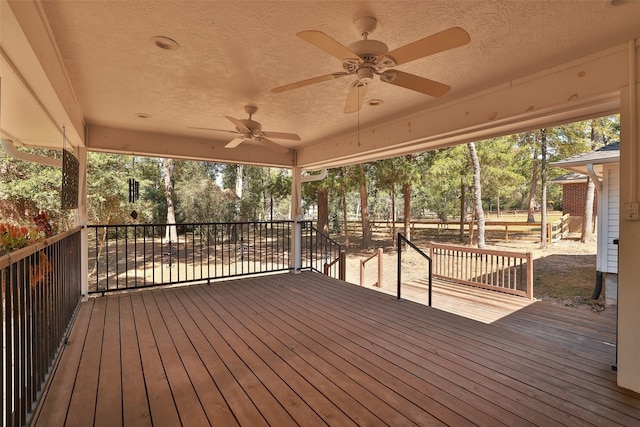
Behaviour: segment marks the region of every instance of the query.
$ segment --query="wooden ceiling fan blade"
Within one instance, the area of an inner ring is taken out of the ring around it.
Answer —
[[[271,93],[279,93],[298,88],[326,81],[345,76],[348,73],[342,72],[337,72],[335,73],[329,74],[308,79],[289,84],[275,88],[271,89]]]
[[[300,136],[296,134],[291,133],[277,132],[266,131],[262,131],[262,134],[266,137],[271,138],[282,139],[299,141],[300,140]]]
[[[434,97],[439,97],[445,95],[451,88],[449,85],[425,78],[396,70],[389,70],[380,76],[381,81],[412,90]]]
[[[348,59],[353,59],[360,60],[359,56],[351,51],[350,49],[340,43],[324,33],[316,30],[308,30],[308,31],[297,32],[297,36],[310,43],[329,54],[335,57],[341,61]]]
[[[267,138],[262,137],[260,138],[256,138],[258,142],[262,144],[275,151],[283,154],[288,152],[289,150],[286,148],[274,142]]]
[[[246,140],[244,137],[237,137],[225,145],[225,148],[234,148],[236,147]]]
[[[360,110],[367,91],[368,85],[359,81],[355,81],[350,87],[345,104],[344,113],[351,113],[356,112]]]
[[[453,27],[400,47],[389,52],[384,55],[393,58],[397,65],[402,64],[424,57],[468,44],[471,40],[470,36],[464,29],[457,27]]]
[[[199,127],[189,127],[189,129],[202,130],[212,131],[223,132],[232,133],[237,134],[238,132],[234,130],[222,129],[209,128]]]
[[[249,130],[244,123],[240,120],[229,116],[224,116],[235,125],[238,130],[245,132],[250,132],[250,128]]]

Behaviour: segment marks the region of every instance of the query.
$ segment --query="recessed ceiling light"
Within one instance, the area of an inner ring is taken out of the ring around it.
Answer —
[[[143,113],[136,113],[136,117],[143,119],[147,119],[151,117],[149,114]]]
[[[370,106],[379,106],[383,104],[384,102],[383,100],[379,99],[371,99],[367,101],[367,104]]]
[[[155,45],[159,48],[166,50],[175,50],[180,48],[179,44],[174,40],[170,38],[163,36],[155,36],[151,38],[151,39]]]

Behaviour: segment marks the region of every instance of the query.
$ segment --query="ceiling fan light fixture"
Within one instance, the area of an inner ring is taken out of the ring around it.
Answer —
[[[151,38],[151,39],[156,47],[165,50],[176,50],[180,47],[178,43],[174,40],[168,37],[164,36],[155,36]]]
[[[366,84],[372,80],[375,74],[373,68],[369,67],[362,67],[357,70],[357,76],[360,81]]]

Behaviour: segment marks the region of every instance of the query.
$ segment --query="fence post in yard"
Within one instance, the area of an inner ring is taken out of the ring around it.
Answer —
[[[339,261],[339,279],[343,281],[346,281],[346,252],[345,250],[341,250],[339,256],[340,260]]]

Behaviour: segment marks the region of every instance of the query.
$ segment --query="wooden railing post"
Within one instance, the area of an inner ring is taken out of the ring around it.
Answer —
[[[378,248],[378,278],[377,285],[378,287],[382,287],[383,277],[383,250],[382,248]]]
[[[526,294],[528,299],[533,300],[533,256],[531,252],[526,253],[527,264],[527,268],[526,272],[527,272]]]
[[[359,279],[360,286],[364,286],[365,264],[372,259],[376,257],[378,258],[378,268],[377,277],[378,279],[374,286],[379,287],[383,286],[382,285],[383,261],[382,255],[383,257],[383,249],[379,248],[376,252],[367,258],[360,261],[360,281]]]

